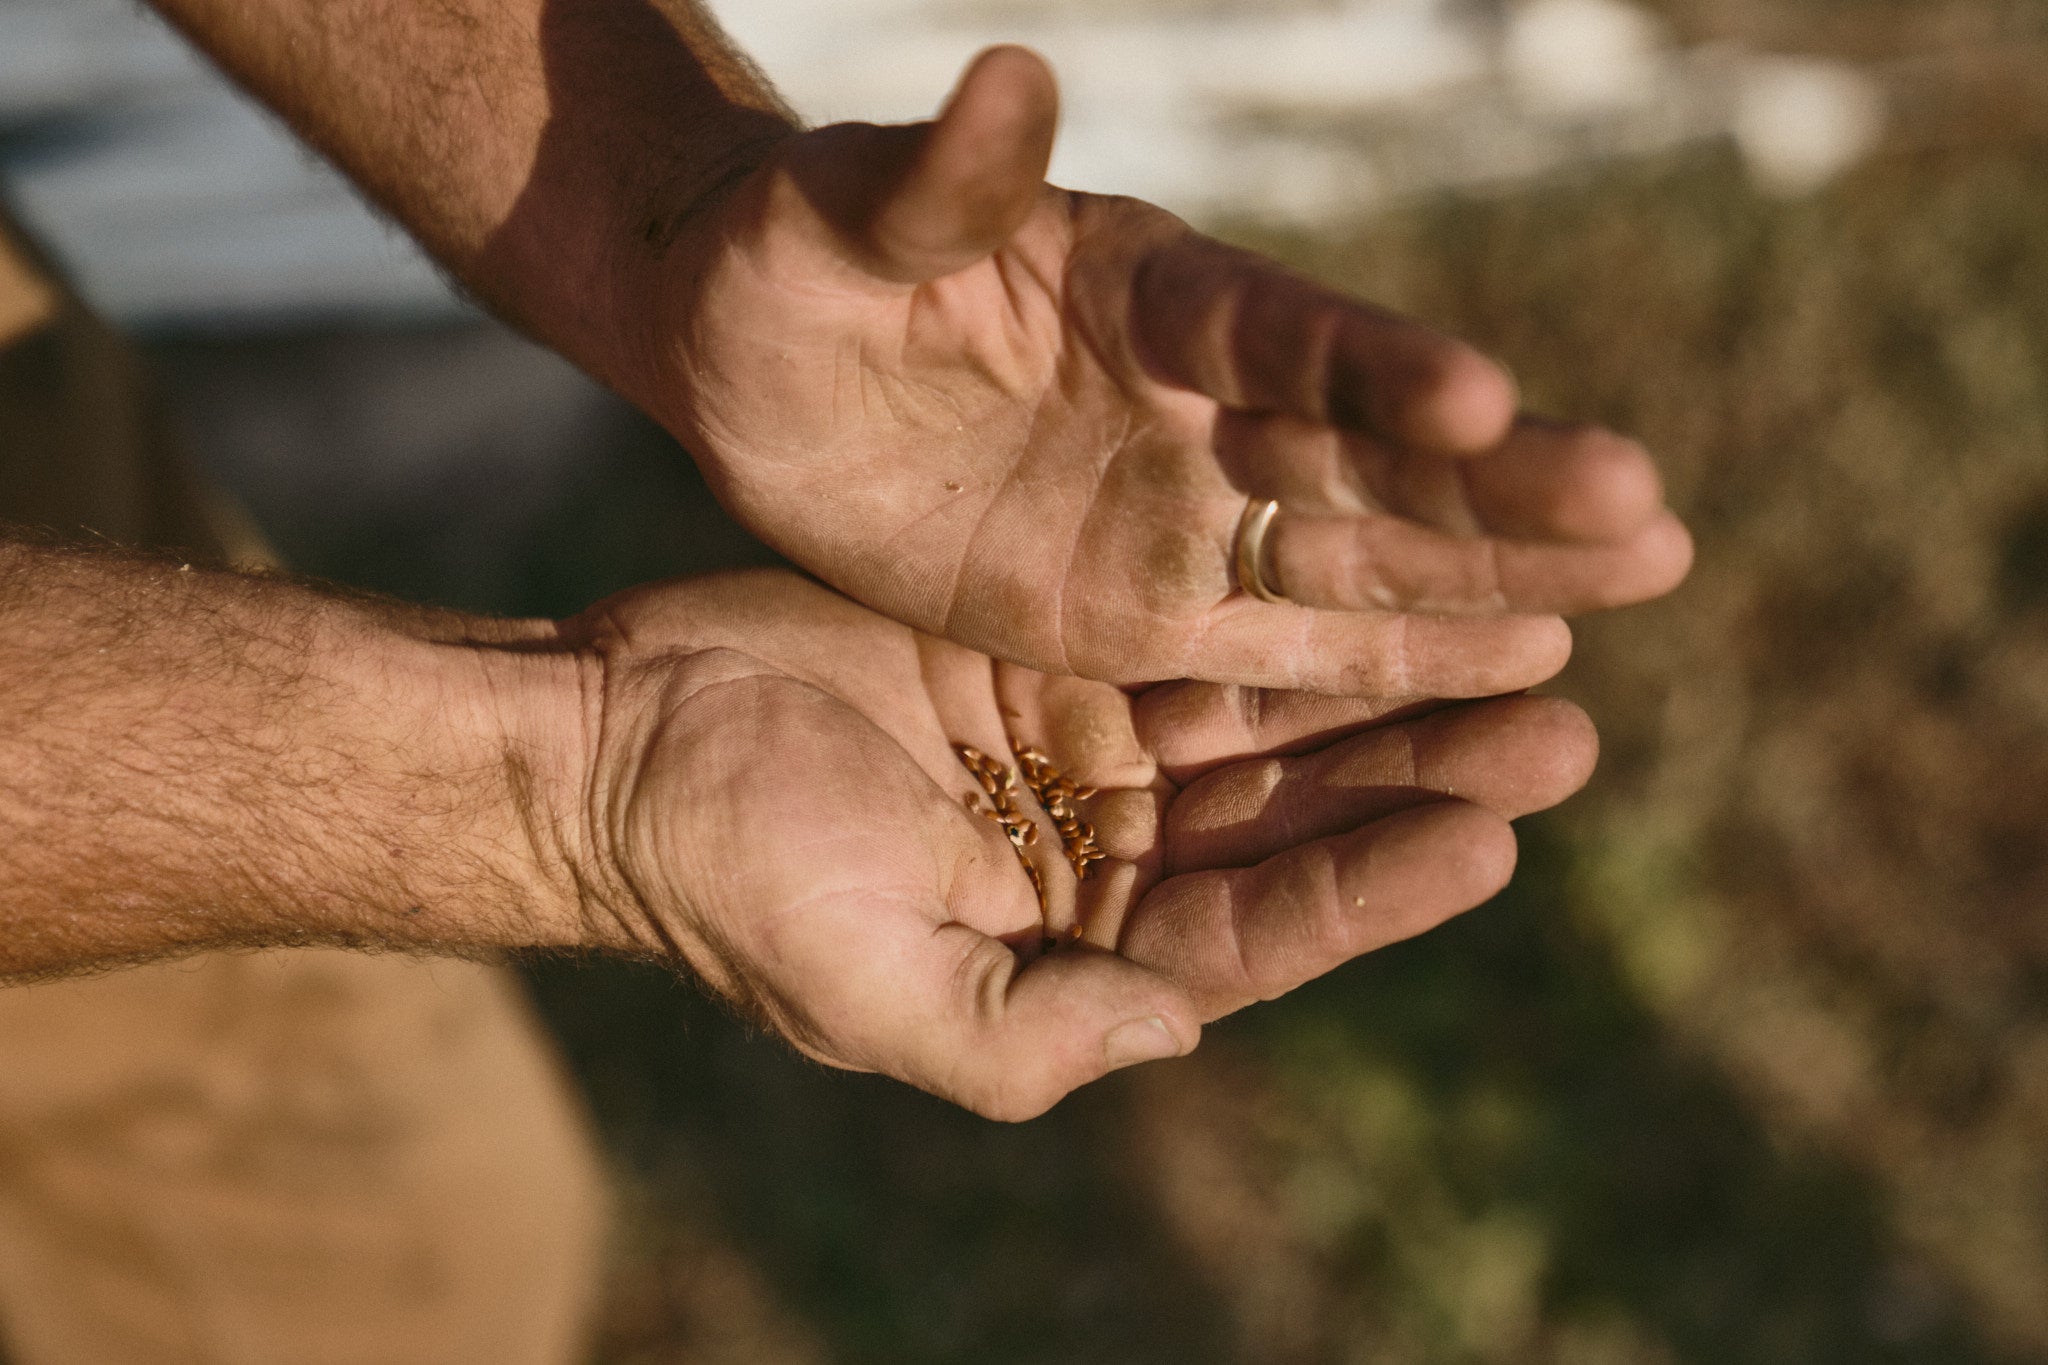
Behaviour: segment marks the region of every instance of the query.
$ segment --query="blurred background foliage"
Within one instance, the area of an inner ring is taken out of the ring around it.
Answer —
[[[589,1092],[622,1181],[623,1234],[599,1352],[605,1362],[1517,1362],[1599,1365],[2048,1361],[2048,231],[2048,10],[2032,0],[1660,0],[1654,7],[1687,38],[1849,58],[1887,72],[1895,118],[1877,154],[1810,197],[1763,196],[1721,146],[1595,166],[1478,196],[1435,197],[1326,231],[1227,230],[1309,273],[1472,337],[1513,364],[1536,408],[1618,426],[1650,443],[1701,546],[1694,579],[1670,601],[1586,623],[1562,689],[1592,710],[1607,747],[1593,787],[1558,813],[1525,822],[1517,882],[1485,909],[1213,1028],[1198,1055],[1110,1079],[1028,1126],[994,1127],[890,1084],[802,1064],[660,973],[610,963],[539,963],[530,980]],[[630,580],[765,557],[717,514],[662,436],[500,336],[459,330],[430,344],[434,365],[342,336],[157,341],[196,440],[306,569],[467,606],[561,613]],[[415,419],[436,386],[494,395],[493,469],[540,451],[516,481],[442,462],[439,484],[379,479],[440,434]],[[282,475],[274,452],[314,444],[333,454],[321,472]],[[302,396],[288,411],[261,398],[282,383]]]

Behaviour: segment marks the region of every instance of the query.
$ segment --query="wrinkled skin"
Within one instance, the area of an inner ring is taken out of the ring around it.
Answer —
[[[613,892],[597,910],[634,944],[682,959],[714,988],[823,1062],[887,1073],[996,1118],[1027,1118],[1116,1065],[1192,1048],[1202,1023],[1313,978],[1358,954],[1421,931],[1488,898],[1507,880],[1515,853],[1508,819],[1559,802],[1587,778],[1596,746],[1585,716],[1562,700],[1516,697],[1445,707],[1174,682],[1136,692],[1004,664],[895,623],[791,574],[754,572],[636,588],[565,624],[563,639],[593,664],[599,739],[588,779],[590,836]],[[1050,825],[1030,853],[1044,873],[1056,927],[1080,919],[1086,937],[1040,954],[1041,908],[1009,842],[965,800],[979,789],[952,749],[963,742],[1007,759],[1010,737],[1041,748],[1074,781],[1101,789],[1083,805],[1109,858],[1077,884]],[[1133,1021],[1154,1047],[1117,1051],[1114,1030]]]
[[[625,265],[627,388],[694,452],[724,503],[770,544],[842,591],[900,621],[1012,662],[1122,684],[1181,677],[1352,695],[1484,696],[1522,688],[1557,671],[1570,647],[1559,614],[1644,601],[1682,578],[1692,550],[1643,451],[1614,434],[1520,416],[1509,376],[1464,343],[1301,281],[1264,259],[1219,245],[1153,205],[1045,186],[1057,101],[1049,71],[1022,48],[984,53],[935,122],[894,128],[842,123],[799,135],[654,253]],[[1298,605],[1262,603],[1237,590],[1230,560],[1237,521],[1251,495],[1282,501],[1265,559],[1268,577]]]

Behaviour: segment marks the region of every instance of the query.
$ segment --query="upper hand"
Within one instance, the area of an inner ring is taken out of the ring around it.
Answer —
[[[1522,697],[1437,709],[1181,682],[1139,692],[1007,665],[901,626],[787,573],[751,573],[636,588],[566,624],[565,639],[596,666],[596,756],[578,786],[587,800],[591,937],[676,958],[808,1054],[837,1066],[882,1071],[995,1117],[1029,1117],[1110,1068],[1192,1048],[1203,1022],[1311,979],[1358,954],[1421,931],[1484,900],[1505,883],[1515,856],[1509,819],[1561,800],[1586,779],[1595,743],[1583,715],[1564,701]],[[1007,764],[1012,740],[1042,749],[1069,779],[1099,792],[1077,802],[1106,858],[1077,879],[1043,810],[1021,789],[1017,808],[1040,826],[1026,851],[1045,882],[1045,907],[998,824],[969,806],[981,789],[954,751],[963,742]],[[1039,952],[1048,924],[1063,946]]]
[[[637,269],[626,285],[639,306],[625,382],[692,449],[725,504],[761,538],[852,596],[902,621],[1014,662],[1121,683],[1180,677],[1351,694],[1487,695],[1534,684],[1561,666],[1570,638],[1553,615],[1638,601],[1668,591],[1687,570],[1691,547],[1641,449],[1607,432],[1518,416],[1512,381],[1464,343],[1307,283],[1259,257],[1223,246],[1144,202],[1059,191],[1044,184],[1057,103],[1050,73],[1033,53],[1006,47],[981,56],[936,122],[896,128],[842,123],[799,135]],[[1278,498],[1283,509],[1268,542],[1268,576],[1295,605],[1262,603],[1235,589],[1233,535],[1249,496]]]

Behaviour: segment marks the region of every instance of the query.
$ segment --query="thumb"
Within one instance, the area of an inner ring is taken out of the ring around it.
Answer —
[[[1057,125],[1057,87],[1051,70],[1038,54],[1019,46],[997,46],[983,52],[972,61],[934,121],[905,125],[840,124],[809,133],[792,151],[790,171],[815,208],[866,269],[897,284],[918,284],[960,271],[991,254],[1016,232],[1039,199]]]
[[[1165,978],[1113,953],[1077,944],[1043,955],[1026,965],[1008,945],[956,920],[935,924],[921,915],[891,914],[855,898],[818,907],[825,917],[846,919],[783,945],[784,1009],[776,1013],[792,1043],[823,1062],[890,1075],[995,1120],[1020,1121],[1042,1114],[1070,1092],[1118,1068],[1189,1052],[1201,1033],[1192,1000]]]
[[[1066,946],[1023,966],[1010,948],[961,925],[950,925],[933,937],[930,964],[936,1006],[904,1040],[907,1079],[989,1118],[1017,1122],[1040,1115],[1069,1093],[1119,1068],[1190,1052],[1200,1037],[1192,1002],[1166,979],[1113,953],[1081,945]]]

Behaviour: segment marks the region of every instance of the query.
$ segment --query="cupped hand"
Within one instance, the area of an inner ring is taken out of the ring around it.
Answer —
[[[1123,684],[1179,677],[1344,694],[1484,696],[1535,684],[1562,664],[1570,640],[1557,614],[1631,603],[1666,592],[1685,574],[1692,550],[1642,449],[1610,433],[1519,416],[1509,376],[1466,344],[1300,280],[1265,259],[1221,245],[1147,203],[1051,189],[1043,180],[1056,120],[1056,91],[1043,61],[1022,48],[997,48],[978,58],[937,120],[910,126],[833,125],[792,137],[758,170],[626,270],[628,387],[692,449],[725,504],[759,536],[842,591],[898,620],[1015,663]],[[1231,568],[1235,530],[1250,498],[1279,500],[1263,571],[1289,602],[1263,603],[1240,590]]]
[[[1294,986],[1480,903],[1506,882],[1515,854],[1509,819],[1560,801],[1590,772],[1595,742],[1584,716],[1565,702],[1520,696],[1455,706],[1358,701],[1181,681],[1134,692],[1003,663],[897,624],[790,573],[752,573],[656,585],[617,596],[563,626],[564,640],[590,662],[598,743],[585,788],[594,867],[587,881],[591,937],[683,961],[714,989],[818,1060],[893,1075],[994,1118],[1028,1118],[1109,1069],[1191,1049],[1203,1022]],[[1008,767],[1023,746],[1077,787],[1063,831],[1024,782],[1008,789],[1012,829],[992,817],[987,788],[960,758],[963,744]],[[1065,852],[1085,841],[1102,855],[1079,877]]]

